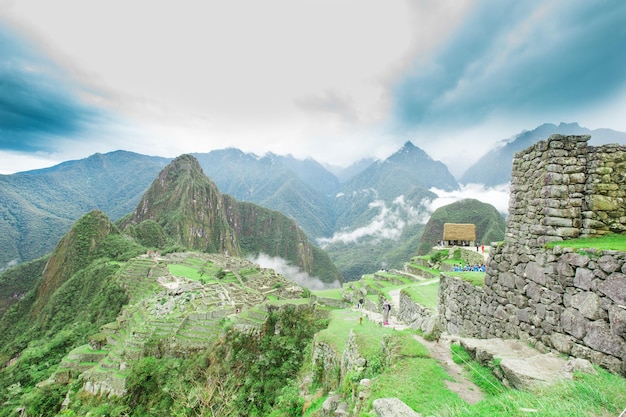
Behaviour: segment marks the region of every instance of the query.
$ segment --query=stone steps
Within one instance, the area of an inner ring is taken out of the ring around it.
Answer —
[[[596,373],[592,366],[589,362],[580,360],[575,364],[562,357],[552,353],[542,353],[522,341],[515,339],[488,339],[460,338],[459,342],[475,360],[484,365],[489,367],[495,363],[499,364],[501,375],[495,374],[516,389],[528,390],[551,384],[562,379],[572,379],[573,366],[579,367],[574,370],[582,370],[583,366],[590,372]]]

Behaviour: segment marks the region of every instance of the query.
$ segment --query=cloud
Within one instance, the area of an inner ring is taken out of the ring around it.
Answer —
[[[409,225],[426,222],[428,218],[428,213],[421,209],[413,206],[405,201],[405,197],[402,195],[395,198],[389,207],[383,200],[375,200],[369,204],[370,209],[378,210],[377,214],[367,225],[351,230],[336,232],[329,238],[319,238],[317,241],[319,245],[323,247],[333,243],[355,243],[366,238],[375,240],[386,239],[396,240],[400,237],[405,227]]]
[[[289,264],[285,259],[278,257],[273,257],[263,253],[261,253],[255,258],[248,259],[264,268],[272,269],[290,279],[303,287],[313,290],[318,290],[341,287],[341,284],[338,280],[332,283],[326,283],[315,277],[311,277],[309,274],[294,266]]]
[[[426,223],[433,212],[438,208],[463,199],[473,198],[492,205],[501,213],[505,215],[508,211],[509,191],[509,184],[505,184],[494,187],[488,188],[481,184],[460,184],[460,189],[450,192],[434,188],[429,189],[438,196],[434,200],[424,199],[417,208],[406,201],[403,195],[396,198],[389,206],[382,200],[376,200],[369,204],[370,209],[377,209],[378,213],[367,225],[350,230],[335,232],[331,238],[318,238],[317,243],[322,247],[335,243],[342,243],[346,244],[355,243],[367,239],[379,240],[384,239],[397,240],[407,226],[419,223]]]
[[[575,108],[590,108],[600,100],[613,97],[617,87],[626,85],[626,56],[623,52],[623,46],[626,42],[626,30],[623,23],[626,19],[626,3],[616,0],[600,3],[583,1],[554,0],[548,2],[478,1],[454,34],[428,61],[420,61],[410,74],[395,86],[394,116],[399,126],[414,127],[422,125],[446,123],[454,125],[475,124],[486,120],[494,114],[513,118],[517,115],[544,115],[549,110],[551,114],[565,114]]]
[[[80,94],[87,94],[72,83],[54,63],[38,52],[35,47],[19,37],[0,21],[0,149],[7,150],[33,152],[54,150],[58,143],[78,134],[102,115],[100,111],[84,103],[80,98]]]
[[[472,183],[468,184],[460,184],[460,190],[449,192],[432,187],[429,191],[435,193],[438,197],[427,204],[427,208],[430,213],[434,212],[438,208],[455,202],[461,200],[470,198],[493,205],[499,212],[506,215],[508,211],[509,198],[510,194],[510,189],[509,184],[504,184],[493,187],[486,187],[482,184],[477,184]]]

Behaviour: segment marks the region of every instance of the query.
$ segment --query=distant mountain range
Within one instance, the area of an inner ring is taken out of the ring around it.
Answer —
[[[598,145],[610,143],[626,143],[626,132],[621,132],[608,129],[598,129],[592,130],[582,127],[577,123],[561,123],[557,125],[547,123],[529,131],[525,131],[510,139],[501,141],[500,145],[490,151],[482,157],[463,174],[459,181],[464,184],[473,183],[483,184],[488,187],[506,183],[510,181],[511,172],[514,153],[522,150],[539,141],[547,138],[553,134],[576,135],[591,135],[590,145]]]
[[[513,153],[553,133],[592,134],[592,142],[625,142],[626,134],[605,129],[591,131],[574,124],[551,125],[547,124],[519,135],[487,153],[457,181],[444,164],[431,158],[421,149],[408,142],[394,154],[382,161],[361,161],[344,170],[330,169],[311,159],[299,160],[292,157],[269,154],[261,157],[234,149],[225,149],[194,155],[206,175],[214,182],[218,190],[242,203],[249,202],[277,211],[296,221],[310,240],[326,250],[347,280],[358,279],[363,271],[382,265],[399,267],[417,251],[423,228],[429,216],[428,203],[436,197],[431,188],[454,191],[462,184],[472,182],[494,185],[508,182]],[[65,162],[52,168],[0,176],[0,243],[4,249],[0,255],[0,269],[45,255],[50,252],[75,220],[90,210],[99,209],[114,221],[132,212],[156,176],[172,159],[148,156],[123,151],[97,154],[81,160]]]

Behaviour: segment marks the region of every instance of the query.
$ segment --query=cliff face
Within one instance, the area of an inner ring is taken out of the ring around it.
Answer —
[[[312,273],[313,257],[312,246],[304,233],[293,220],[288,218],[279,212],[267,209],[252,203],[239,202],[230,196],[226,195],[224,197],[227,216],[230,226],[234,229],[243,252],[247,254],[257,255],[262,252],[268,255],[289,260],[308,273]]]

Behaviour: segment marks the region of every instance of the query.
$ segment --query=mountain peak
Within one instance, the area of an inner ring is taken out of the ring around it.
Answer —
[[[175,158],[164,170],[168,172],[193,172],[198,173],[204,176],[204,173],[197,159],[193,155],[189,154],[184,154]]]
[[[204,174],[197,159],[193,155],[185,154],[176,158],[162,170],[146,192],[130,217],[124,221],[123,227],[138,225],[144,221],[153,220],[179,244],[188,248],[212,252],[228,253],[232,255],[240,255],[240,248],[226,218],[222,195],[215,184]]]
[[[418,147],[414,145],[411,141],[407,141],[400,149],[389,157],[387,159],[385,162],[394,161],[398,162],[402,160],[423,161],[432,161],[432,159],[425,151]]]

